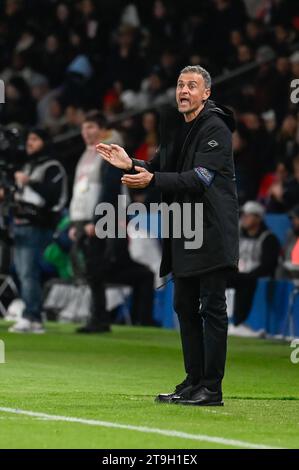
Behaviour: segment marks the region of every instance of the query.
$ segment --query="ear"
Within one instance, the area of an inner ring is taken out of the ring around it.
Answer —
[[[204,92],[203,99],[204,102],[207,101],[211,94],[211,90],[210,88],[206,88]]]

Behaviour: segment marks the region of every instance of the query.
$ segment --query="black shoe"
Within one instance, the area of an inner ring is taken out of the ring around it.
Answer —
[[[182,397],[188,398],[190,393],[193,388],[189,377],[187,377],[183,382],[176,386],[174,392],[167,394],[160,394],[155,398],[155,402],[166,403],[171,403],[175,402],[175,400],[179,399]]]
[[[85,326],[77,328],[76,331],[77,333],[84,334],[93,334],[102,333],[111,332],[111,329],[109,325],[105,326],[106,325],[99,326],[85,325]]]
[[[196,390],[194,390],[188,398],[183,397],[179,397],[174,400],[175,403],[178,404],[198,406],[223,406],[224,404],[222,400],[222,393],[218,391],[211,391],[204,386],[202,386]]]

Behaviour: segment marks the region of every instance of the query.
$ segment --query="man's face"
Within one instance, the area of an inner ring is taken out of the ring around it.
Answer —
[[[99,141],[101,137],[101,130],[97,123],[93,122],[85,122],[82,124],[81,133],[82,137],[86,145],[96,145]]]
[[[245,230],[249,230],[255,228],[259,226],[261,222],[261,218],[257,215],[248,213],[242,213],[241,218],[241,225]]]
[[[26,141],[26,153],[29,155],[31,155],[38,152],[42,149],[44,145],[44,141],[36,134],[32,133],[29,133],[29,134]]]
[[[184,114],[188,114],[192,113],[201,107],[203,103],[203,101],[208,99],[210,95],[210,90],[205,87],[204,79],[201,74],[190,72],[180,74],[178,79],[176,91],[176,99],[178,107],[178,111]]]

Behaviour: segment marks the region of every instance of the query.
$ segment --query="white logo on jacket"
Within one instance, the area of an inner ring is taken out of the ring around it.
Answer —
[[[213,140],[212,139],[209,143],[208,141],[208,145],[212,147],[215,147],[219,145],[217,141]]]

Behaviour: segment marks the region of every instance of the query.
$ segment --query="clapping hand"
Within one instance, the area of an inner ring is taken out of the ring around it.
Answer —
[[[112,165],[120,169],[129,171],[132,167],[132,161],[126,152],[121,146],[114,144],[107,144],[101,143],[96,146],[97,151],[101,157]]]

